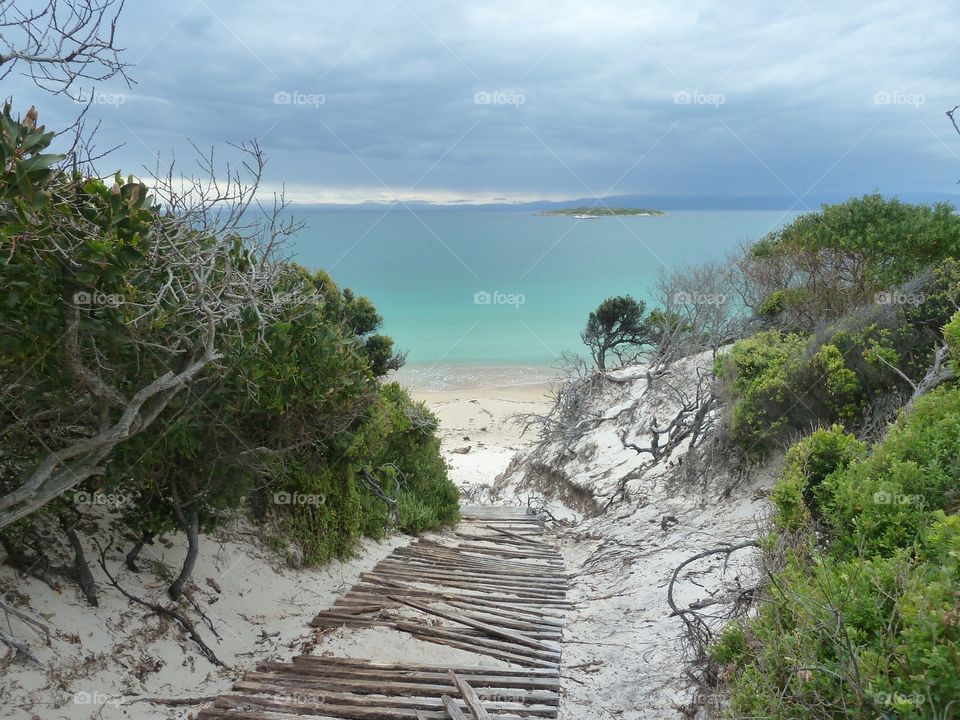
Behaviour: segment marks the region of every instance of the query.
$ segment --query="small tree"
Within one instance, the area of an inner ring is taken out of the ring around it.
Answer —
[[[581,338],[589,349],[598,369],[605,370],[607,353],[612,352],[622,363],[626,357],[635,356],[641,347],[652,344],[652,336],[645,312],[645,302],[636,300],[629,295],[609,298],[603,301],[596,310],[590,313],[585,329],[581,332]]]

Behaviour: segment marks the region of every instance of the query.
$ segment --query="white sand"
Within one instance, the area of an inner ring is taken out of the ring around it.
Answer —
[[[203,658],[180,627],[130,603],[110,585],[96,563],[97,551],[90,532],[84,534],[87,554],[99,587],[100,607],[88,607],[75,587],[65,582],[58,593],[34,578],[19,578],[11,567],[0,564],[0,592],[14,589],[26,597],[16,602],[10,593],[4,601],[50,626],[49,643],[15,618],[5,632],[31,643],[41,668],[19,661],[0,671],[0,704],[5,718],[67,720],[189,717],[201,704],[175,709],[142,701],[144,697],[203,698],[222,693],[247,670],[266,659],[287,660],[302,652],[386,661],[497,666],[498,660],[420,640],[388,629],[340,629],[332,633],[314,631],[308,624],[315,613],[328,607],[378,561],[411,538],[395,537],[382,543],[364,542],[356,559],[315,570],[295,570],[285,567],[281,558],[257,544],[253,529],[241,524],[201,539],[201,552],[194,575],[195,598],[221,637],[198,621],[199,633],[227,667],[219,669]],[[414,394],[440,417],[444,456],[451,466],[451,476],[468,498],[480,496],[525,444],[510,416],[547,408],[546,383]],[[153,571],[151,563],[161,563],[176,572],[185,551],[184,538],[172,535],[169,542],[144,548],[139,576],[124,569],[119,543],[108,552],[108,565],[129,592],[166,605],[165,584]],[[102,516],[96,538],[104,543],[110,535],[109,516]],[[470,447],[464,455],[453,450]]]
[[[88,607],[74,586],[64,583],[62,592],[55,592],[37,579],[19,577],[6,565],[0,567],[0,587],[24,593],[28,601],[17,609],[47,624],[52,634],[48,644],[15,618],[8,627],[0,610],[5,632],[31,642],[33,651],[42,664],[41,668],[18,661],[0,673],[0,704],[3,718],[58,720],[185,717],[199,705],[176,710],[140,701],[144,697],[182,698],[211,696],[225,691],[246,671],[265,659],[289,660],[291,656],[311,649],[316,634],[307,624],[316,612],[328,606],[393,549],[410,541],[402,535],[379,544],[364,541],[356,560],[332,563],[322,569],[296,570],[284,567],[282,559],[253,542],[251,529],[241,524],[212,538],[204,535],[194,578],[197,586],[194,597],[221,637],[197,621],[198,632],[227,667],[219,669],[205,659],[180,627],[130,603],[107,583],[100,567],[93,567],[99,590],[100,607]],[[122,568],[121,552],[108,552],[108,566],[129,592],[168,606],[164,584],[148,567],[157,561],[177,570],[185,549],[182,542],[166,547],[159,543],[143,550],[138,576]],[[90,541],[86,548],[91,566],[95,566],[96,549]],[[13,596],[8,592],[3,600],[11,605]],[[105,524],[99,539],[107,537]]]
[[[438,416],[444,456],[450,467],[450,476],[461,490],[465,500],[483,503],[485,486],[491,485],[497,476],[504,471],[515,453],[524,449],[535,439],[532,432],[521,438],[522,427],[511,419],[518,414],[541,412],[549,407],[546,382],[505,387],[440,391],[413,391],[414,398],[423,402]]]

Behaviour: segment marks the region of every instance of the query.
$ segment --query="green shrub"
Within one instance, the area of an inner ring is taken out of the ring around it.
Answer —
[[[951,318],[951,319],[943,329],[943,334],[949,349],[951,361],[956,365],[960,362],[960,311]]]
[[[773,576],[754,620],[728,628],[711,649],[711,657],[727,666],[731,678],[729,717],[783,720],[825,718],[902,718],[912,720],[960,718],[960,517],[956,516],[960,454],[960,390],[944,387],[920,399],[871,451],[837,426],[817,432],[791,448],[774,495],[776,529],[811,538],[810,511],[820,514],[829,533],[817,544],[808,543],[801,553],[779,545],[785,559]],[[902,501],[917,496],[922,502]],[[777,544],[766,541],[768,551]]]
[[[800,215],[788,225],[771,233],[753,246],[740,264],[740,269],[747,281],[750,296],[757,298],[752,304],[755,317],[784,331],[813,332],[820,324],[838,319],[848,313],[851,308],[874,301],[877,294],[898,286],[926,269],[960,253],[960,219],[952,206],[942,203],[932,206],[903,203],[897,199],[871,194]]]
[[[917,301],[905,303],[876,303],[850,311],[846,317],[820,328],[814,335],[785,334],[775,330],[763,331],[740,341],[717,361],[716,372],[732,405],[731,437],[749,460],[760,460],[776,445],[816,427],[839,422],[855,432],[867,421],[874,403],[888,398],[902,401],[914,390],[903,378],[922,378],[933,362],[933,354],[943,340],[942,333],[960,335],[948,322],[955,312],[955,299],[960,289],[960,272],[951,259],[911,283],[908,297]]]
[[[954,512],[960,503],[960,483],[957,478],[960,467],[960,390],[941,388],[919,399],[909,415],[901,418],[869,456],[852,463],[846,472],[833,475],[824,480],[822,497],[825,518],[833,530],[835,554],[848,557],[858,554],[888,556],[899,549],[912,546],[921,530],[928,524],[931,513],[939,509]]]
[[[716,365],[716,375],[732,390],[735,397],[731,431],[733,440],[739,445],[749,459],[760,459],[789,422],[788,409],[796,400],[792,395],[788,377],[804,345],[804,339],[795,335],[783,335],[775,330],[756,334],[735,344],[729,352],[719,356]]]
[[[349,468],[322,464],[311,465],[299,462],[291,462],[278,471],[276,484],[270,496],[265,526],[273,544],[283,546],[295,545],[299,552],[288,555],[291,564],[309,566],[322,564],[332,559],[349,557],[361,532],[362,509],[357,484]]]
[[[821,513],[818,496],[820,487],[826,478],[836,471],[843,470],[855,459],[865,455],[867,445],[844,431],[843,426],[835,425],[828,429],[820,429],[791,447],[786,454],[782,477],[774,487],[771,496],[775,509],[774,522],[777,527],[792,532],[796,532],[807,526],[812,517],[819,517]]]

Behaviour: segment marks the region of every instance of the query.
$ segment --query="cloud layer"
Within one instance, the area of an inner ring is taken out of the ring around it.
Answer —
[[[960,102],[960,84],[951,72],[960,56],[960,7],[948,2],[911,3],[889,0],[869,4],[811,0],[773,4],[752,0],[739,3],[595,0],[591,3],[496,0],[467,3],[391,0],[341,4],[212,0],[173,0],[128,7],[118,30],[137,84],[131,90],[114,84],[95,88],[92,112],[101,118],[100,145],[125,144],[104,162],[134,173],[158,155],[189,155],[188,139],[201,147],[217,146],[226,161],[233,155],[226,143],[258,138],[270,157],[267,181],[276,188],[285,183],[297,200],[314,201],[413,198],[449,201],[639,193],[789,194],[803,207],[806,192],[952,191],[960,174],[960,142],[943,113]],[[78,109],[71,102],[45,97],[22,79],[5,82],[18,105],[37,104],[50,127],[69,120]]]

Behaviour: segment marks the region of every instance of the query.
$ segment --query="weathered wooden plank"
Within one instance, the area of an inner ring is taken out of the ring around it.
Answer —
[[[454,668],[307,655],[295,657],[292,663],[265,662],[236,682],[232,689],[198,714],[203,720],[288,720],[292,715],[339,720],[462,720],[521,720],[525,718],[556,718],[559,708],[561,640],[564,612],[574,607],[566,598],[570,577],[564,569],[563,558],[557,548],[544,540],[544,516],[528,514],[525,508],[464,507],[462,525],[454,532],[457,541],[421,539],[382,560],[329,608],[318,612],[312,621],[315,626],[391,627],[426,641],[439,643],[494,658],[504,664],[493,668],[482,665]],[[409,621],[400,611],[405,607],[447,621],[442,627]]]
[[[345,687],[369,688],[371,692],[382,694],[393,694],[394,689],[399,694],[421,694],[434,695],[446,688],[447,672],[438,668],[428,673],[382,672],[378,675],[367,671],[332,666],[283,663],[261,663],[258,670],[248,671],[243,680],[253,682],[298,683],[306,687],[322,687],[327,684]],[[559,686],[559,676],[552,677],[520,674],[531,668],[518,668],[511,671],[513,675],[496,676],[487,674],[460,674],[475,686],[523,698],[524,702],[555,704]],[[388,683],[383,688],[376,687],[378,682]]]
[[[458,689],[463,699],[473,716],[474,720],[489,720],[489,716],[476,693],[470,685],[452,671],[449,671],[449,676],[451,680]]]
[[[440,639],[457,641],[477,651],[481,648],[508,654],[519,661],[520,658],[541,667],[551,667],[560,663],[560,651],[537,650],[499,640],[471,636],[452,629],[421,625],[416,623],[396,622],[396,628],[429,640]]]
[[[383,707],[428,710],[437,708],[436,698],[450,692],[450,684],[436,687],[436,692],[421,692],[415,689],[406,693],[380,693],[375,690],[369,695],[315,687],[306,687],[262,679],[245,680],[234,683],[233,689],[256,698],[265,694],[269,695],[271,700],[280,702],[289,701],[309,706],[315,703],[323,705],[341,705],[359,707]],[[516,691],[503,691],[485,693],[487,705],[491,711],[524,714],[534,717],[555,717],[557,713],[557,703],[550,705],[529,702]],[[464,696],[463,706],[470,708],[470,704]]]
[[[392,600],[403,603],[419,611],[459,623],[483,632],[494,637],[498,637],[513,643],[553,653],[559,653],[559,648],[512,631],[473,619],[461,613],[443,610],[443,609],[410,600],[401,599],[395,596],[387,596]]]
[[[532,581],[520,578],[516,579],[494,576],[484,573],[469,573],[452,570],[431,568],[423,565],[418,566],[401,563],[379,563],[373,572],[379,575],[395,575],[403,577],[439,579],[440,580],[470,581],[493,585],[505,588],[515,588],[521,590],[546,591],[552,596],[564,595],[568,589],[566,582]]]
[[[376,573],[363,573],[360,577],[364,580],[373,581],[380,579],[391,581],[398,578],[410,582],[423,582],[439,586],[471,590],[488,593],[499,591],[504,594],[534,602],[546,602],[552,600],[556,602],[562,602],[565,596],[563,592],[527,590],[511,586],[501,586],[480,580],[474,581],[459,579],[449,579],[430,577],[420,577],[399,573]]]
[[[507,666],[501,667],[482,665],[468,666],[464,665],[454,666],[438,666],[412,663],[394,663],[319,655],[297,655],[292,660],[292,664],[335,665],[339,667],[353,667],[367,669],[374,671],[400,671],[414,673],[429,672],[439,672],[444,674],[451,669],[463,676],[468,677],[474,675],[511,676],[521,671],[524,676],[537,677],[554,677],[558,675],[558,670],[526,668],[521,670]]]
[[[468,720],[451,697],[447,695],[443,695],[441,699],[448,715],[451,720]]]

